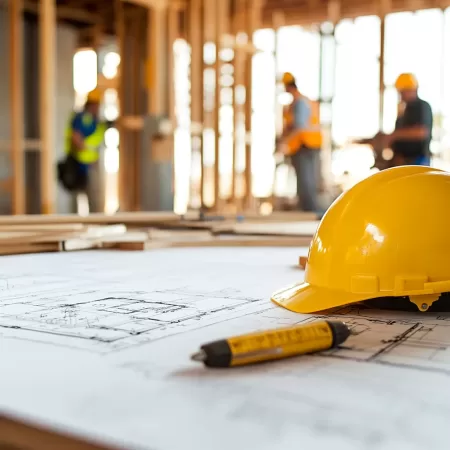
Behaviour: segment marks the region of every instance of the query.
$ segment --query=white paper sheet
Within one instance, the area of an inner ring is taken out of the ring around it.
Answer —
[[[161,249],[148,252],[87,252],[0,258],[0,406],[5,412],[123,448],[156,450],[305,449],[387,450],[450,449],[450,314],[393,313],[344,308],[334,314],[356,327],[361,334],[349,338],[342,349],[258,366],[212,371],[189,360],[189,355],[207,341],[246,332],[314,320],[318,317],[295,314],[273,305],[269,299],[272,291],[303,277],[303,272],[293,266],[306,249],[272,248]]]

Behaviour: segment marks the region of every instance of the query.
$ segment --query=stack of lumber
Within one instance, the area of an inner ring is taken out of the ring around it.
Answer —
[[[76,215],[46,215],[0,216],[0,255],[97,249],[142,250],[165,247],[214,246],[308,246],[318,224],[310,214],[291,213],[291,216],[284,214],[279,219],[263,217],[257,215],[245,217],[204,216],[200,217],[193,214],[189,216],[180,216],[169,213],[119,213],[114,215],[94,214],[85,217]]]

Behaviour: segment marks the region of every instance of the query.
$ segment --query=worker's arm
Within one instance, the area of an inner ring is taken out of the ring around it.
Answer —
[[[286,144],[290,139],[290,138],[296,134],[299,130],[303,129],[307,126],[311,112],[310,110],[310,106],[308,102],[302,98],[300,98],[295,102],[294,109],[294,122],[292,127],[287,135],[283,136],[283,140]]]
[[[429,128],[424,125],[414,125],[409,127],[401,129],[395,131],[389,135],[390,140],[423,140],[428,136],[429,132]]]
[[[84,147],[84,138],[83,129],[82,116],[78,113],[73,119],[71,125],[72,133],[71,138],[72,142],[72,146],[74,150],[82,150]]]
[[[431,133],[433,120],[431,108],[428,103],[423,102],[413,105],[408,112],[408,117],[404,127],[396,130],[387,137],[390,143],[400,140],[403,141],[425,140]]]

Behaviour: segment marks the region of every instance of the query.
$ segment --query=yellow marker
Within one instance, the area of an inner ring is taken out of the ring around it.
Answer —
[[[237,366],[284,358],[293,356],[327,350],[343,343],[352,333],[345,323],[336,321],[329,321],[325,320],[287,328],[259,332],[216,341],[201,346],[199,351],[191,356],[192,360],[201,362],[210,367],[224,367]]]

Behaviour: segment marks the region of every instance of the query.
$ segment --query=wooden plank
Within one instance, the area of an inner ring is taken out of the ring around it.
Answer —
[[[83,239],[89,241],[113,237],[116,238],[126,234],[127,230],[126,226],[122,224],[118,224],[116,225],[112,225],[100,227],[88,227],[80,232],[81,231],[64,231],[56,232],[52,230],[38,231],[21,230],[13,231],[0,231],[0,246],[5,247],[13,246],[18,244],[22,245],[36,243],[58,243],[70,238]]]
[[[160,8],[164,8],[168,6],[169,0],[122,0],[122,1],[130,3],[147,8],[156,8],[154,9]]]
[[[11,119],[11,157],[13,177],[12,180],[12,210],[13,214],[25,214],[25,187],[24,164],[24,131],[23,126],[24,120],[23,109],[24,93],[23,70],[23,22],[22,18],[23,10],[23,4],[22,0],[9,0],[10,20],[10,95],[11,105],[10,109]]]
[[[266,223],[255,224],[249,223],[242,223],[234,224],[231,228],[227,225],[221,226],[220,224],[213,229],[213,233],[222,234],[257,235],[274,236],[313,236],[316,231],[320,221],[308,221],[308,222]]]
[[[24,243],[26,244],[18,244],[6,246],[2,245],[0,247],[0,255],[4,256],[8,255],[29,254],[34,253],[55,252],[59,251],[59,243],[36,243],[30,244]]]
[[[39,73],[40,93],[40,129],[41,151],[41,168],[40,172],[41,180],[41,212],[45,214],[50,214],[54,212],[55,195],[54,152],[53,124],[56,116],[55,103],[56,69],[55,71],[56,45],[55,39],[56,35],[56,9],[55,0],[40,0],[39,42],[40,46],[40,69]]]
[[[57,20],[70,20],[80,22],[87,24],[95,25],[101,22],[102,17],[99,14],[90,12],[87,10],[75,7],[69,6],[60,5],[57,9]],[[38,2],[31,0],[24,0],[24,11],[32,13],[37,14],[39,13],[39,9]]]
[[[144,127],[144,117],[142,116],[136,116],[126,115],[128,116],[123,116],[119,118],[118,122],[120,123],[121,127],[126,128],[129,130],[138,131],[142,130]]]
[[[131,250],[148,250],[160,248],[183,248],[190,247],[194,248],[207,247],[302,247],[309,246],[312,238],[307,236],[297,237],[265,237],[261,236],[257,237],[253,236],[218,236],[202,240],[190,240],[168,241],[161,240],[138,243],[127,248],[122,247],[122,249]]]
[[[69,231],[74,232],[79,231],[83,231],[87,228],[82,224],[76,224],[68,223],[66,224],[28,224],[6,225],[0,225],[0,232],[16,231],[23,231],[36,232],[49,231],[57,233],[60,232],[67,232]]]
[[[112,215],[108,215],[100,213],[94,213],[87,216],[81,216],[74,214],[31,215],[0,216],[0,225],[20,225],[55,224],[139,224],[144,225],[169,223],[178,222],[181,217],[175,214],[160,212],[143,213],[123,212]]]
[[[0,447],[9,446],[5,450],[19,449],[28,450],[115,450],[111,447],[107,447],[90,441],[82,440],[70,434],[62,433],[53,428],[51,430],[30,423],[24,419],[20,419],[15,417],[8,417],[3,414],[0,417],[1,440]]]

